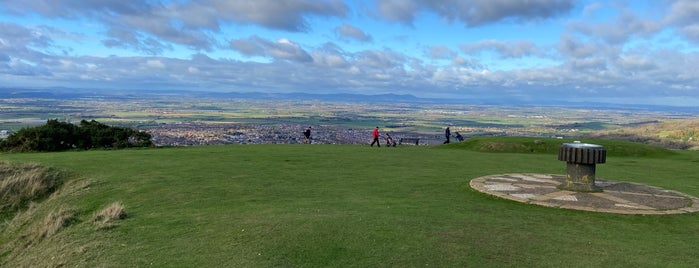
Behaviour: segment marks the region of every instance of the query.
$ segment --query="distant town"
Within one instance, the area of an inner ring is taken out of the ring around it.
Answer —
[[[281,124],[270,126],[229,124],[219,124],[203,122],[190,122],[186,123],[163,124],[147,130],[152,136],[153,142],[158,146],[183,146],[229,144],[286,144],[305,143],[302,131],[309,126],[294,124]],[[360,129],[350,129],[327,126],[318,125],[312,126],[311,144],[368,144],[372,142],[371,133],[374,128]],[[386,132],[398,144],[402,138],[419,139],[419,145],[430,145],[441,144],[445,139],[441,129],[433,133],[399,132],[387,130],[389,131],[381,131],[382,146],[386,141]],[[499,130],[493,129],[487,134],[493,136],[536,136],[539,134],[513,130]],[[452,133],[473,133],[474,129],[466,127],[452,127]],[[481,129],[478,136],[485,136]],[[575,133],[576,129],[570,129],[569,133]],[[416,145],[412,143],[402,143],[406,145]]]

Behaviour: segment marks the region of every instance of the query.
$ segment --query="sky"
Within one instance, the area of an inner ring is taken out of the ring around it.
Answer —
[[[420,0],[157,0],[135,1],[111,0],[0,0],[0,87],[33,89],[72,88],[102,91],[127,90],[192,90],[226,92],[278,92],[382,94],[409,94],[420,97],[472,100],[514,100],[527,102],[560,101],[699,106],[699,1],[695,0]]]

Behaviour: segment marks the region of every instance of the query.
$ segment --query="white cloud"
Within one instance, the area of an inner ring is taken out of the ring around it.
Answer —
[[[335,29],[335,31],[341,39],[350,40],[356,40],[362,42],[372,42],[372,37],[360,29],[351,25],[345,23]]]
[[[150,68],[154,68],[161,69],[165,68],[165,65],[161,62],[163,61],[151,59],[149,60],[147,60],[145,65]]]
[[[539,49],[532,41],[524,40],[505,42],[494,40],[484,40],[474,43],[461,45],[460,47],[463,52],[469,54],[476,54],[482,52],[480,51],[489,50],[496,51],[501,56],[507,58],[514,58],[540,54]]]
[[[212,0],[204,1],[176,1],[161,3],[154,1],[103,1],[95,0],[83,1],[61,0],[38,0],[34,1],[16,0],[6,0],[2,3],[8,11],[21,14],[30,14],[35,13],[49,17],[66,18],[64,19],[87,18],[101,22],[108,29],[111,38],[103,41],[105,45],[115,47],[130,47],[152,54],[158,54],[173,48],[167,42],[207,51],[217,46],[212,33],[220,32],[220,23],[254,24],[273,29],[292,31],[308,31],[308,16],[344,17],[348,11],[347,5],[339,0],[293,0],[285,1],[267,0],[245,1]]]
[[[443,45],[439,45],[437,46],[431,46],[426,48],[426,52],[425,53],[429,58],[436,59],[454,59],[458,54],[454,51]]]
[[[459,21],[470,27],[473,27],[509,19],[522,20],[534,20],[550,18],[560,15],[571,10],[575,1],[571,0],[542,0],[520,1],[494,0],[445,0],[441,1],[425,0],[377,0],[378,4],[378,8],[384,18],[393,21],[398,21],[408,24],[412,24],[419,12],[424,11],[433,12],[449,21]]]
[[[400,54],[390,50],[386,50],[380,51],[372,50],[374,51],[364,51],[360,52],[355,55],[356,63],[361,66],[372,68],[389,69],[398,68],[402,67],[404,61],[404,57]]]
[[[640,55],[622,55],[619,59],[619,63],[622,68],[628,70],[634,71],[641,70],[647,70],[652,69],[657,67],[650,58]]]
[[[348,12],[348,7],[343,1],[335,0],[325,0],[321,1],[311,0],[290,0],[286,1],[268,0],[245,1],[211,0],[203,3],[215,10],[215,16],[223,20],[227,20],[244,23],[258,24],[269,28],[286,30],[291,31],[305,31],[309,28],[306,16],[319,16],[344,17]]]
[[[694,0],[670,0],[671,5],[668,13],[665,18],[665,22],[672,25],[676,25],[681,28],[687,27],[691,27],[699,24],[699,21],[697,21],[697,14],[699,14],[699,2]]]
[[[677,28],[677,32],[695,44],[699,44],[699,20],[697,20],[697,14],[699,14],[699,2],[692,0],[673,0],[670,9],[665,18],[665,23],[673,27]]]
[[[246,39],[238,39],[230,41],[230,47],[235,50],[247,56],[260,56],[271,57],[277,60],[287,60],[301,62],[307,62],[312,61],[311,56],[299,45],[287,39],[282,38],[274,42],[266,40],[257,36],[252,36]]]
[[[681,27],[679,32],[694,42],[699,43],[699,24],[692,24],[694,25],[689,25]]]
[[[649,36],[661,30],[662,26],[661,22],[655,20],[640,18],[632,11],[625,9],[619,12],[616,17],[608,21],[596,23],[592,23],[585,21],[577,21],[569,24],[571,30],[592,38],[599,39],[612,44],[618,44],[623,43],[632,38]]]

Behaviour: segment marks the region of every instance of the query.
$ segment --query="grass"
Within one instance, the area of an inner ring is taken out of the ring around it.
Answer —
[[[170,267],[455,267],[597,267],[604,266],[627,267],[696,267],[699,263],[699,214],[660,216],[619,215],[537,207],[492,197],[468,188],[468,180],[490,174],[523,172],[564,174],[565,164],[556,160],[556,153],[481,152],[464,143],[438,147],[408,146],[392,148],[344,145],[268,145],[216,146],[50,153],[0,154],[0,159],[18,163],[34,163],[70,171],[73,176],[47,200],[32,205],[1,225],[0,241],[3,245],[0,266],[135,267],[145,266]],[[695,152],[650,152],[637,155],[608,156],[607,163],[597,167],[597,177],[644,183],[699,196],[699,155]],[[69,207],[71,219],[52,235],[27,245],[28,236],[50,215]],[[128,215],[110,228],[95,228],[95,217],[115,204],[128,208]]]
[[[37,164],[28,163],[20,164],[12,164],[3,160],[0,164],[0,219],[5,219],[18,209],[26,205],[31,201],[40,199],[53,192],[62,182],[60,172]]]

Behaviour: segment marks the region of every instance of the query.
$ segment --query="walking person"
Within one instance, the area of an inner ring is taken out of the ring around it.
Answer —
[[[372,144],[371,142],[371,146],[372,148],[375,142],[379,148],[380,146],[379,136],[380,137],[379,131],[379,127],[377,126],[374,130],[372,135],[373,139]]]
[[[446,144],[450,143],[450,138],[451,134],[450,132],[450,128],[451,127],[447,126],[445,131],[445,135],[446,141],[442,144]]]
[[[310,144],[311,142],[311,133],[312,127],[310,126],[304,131],[305,141],[306,144]]]

